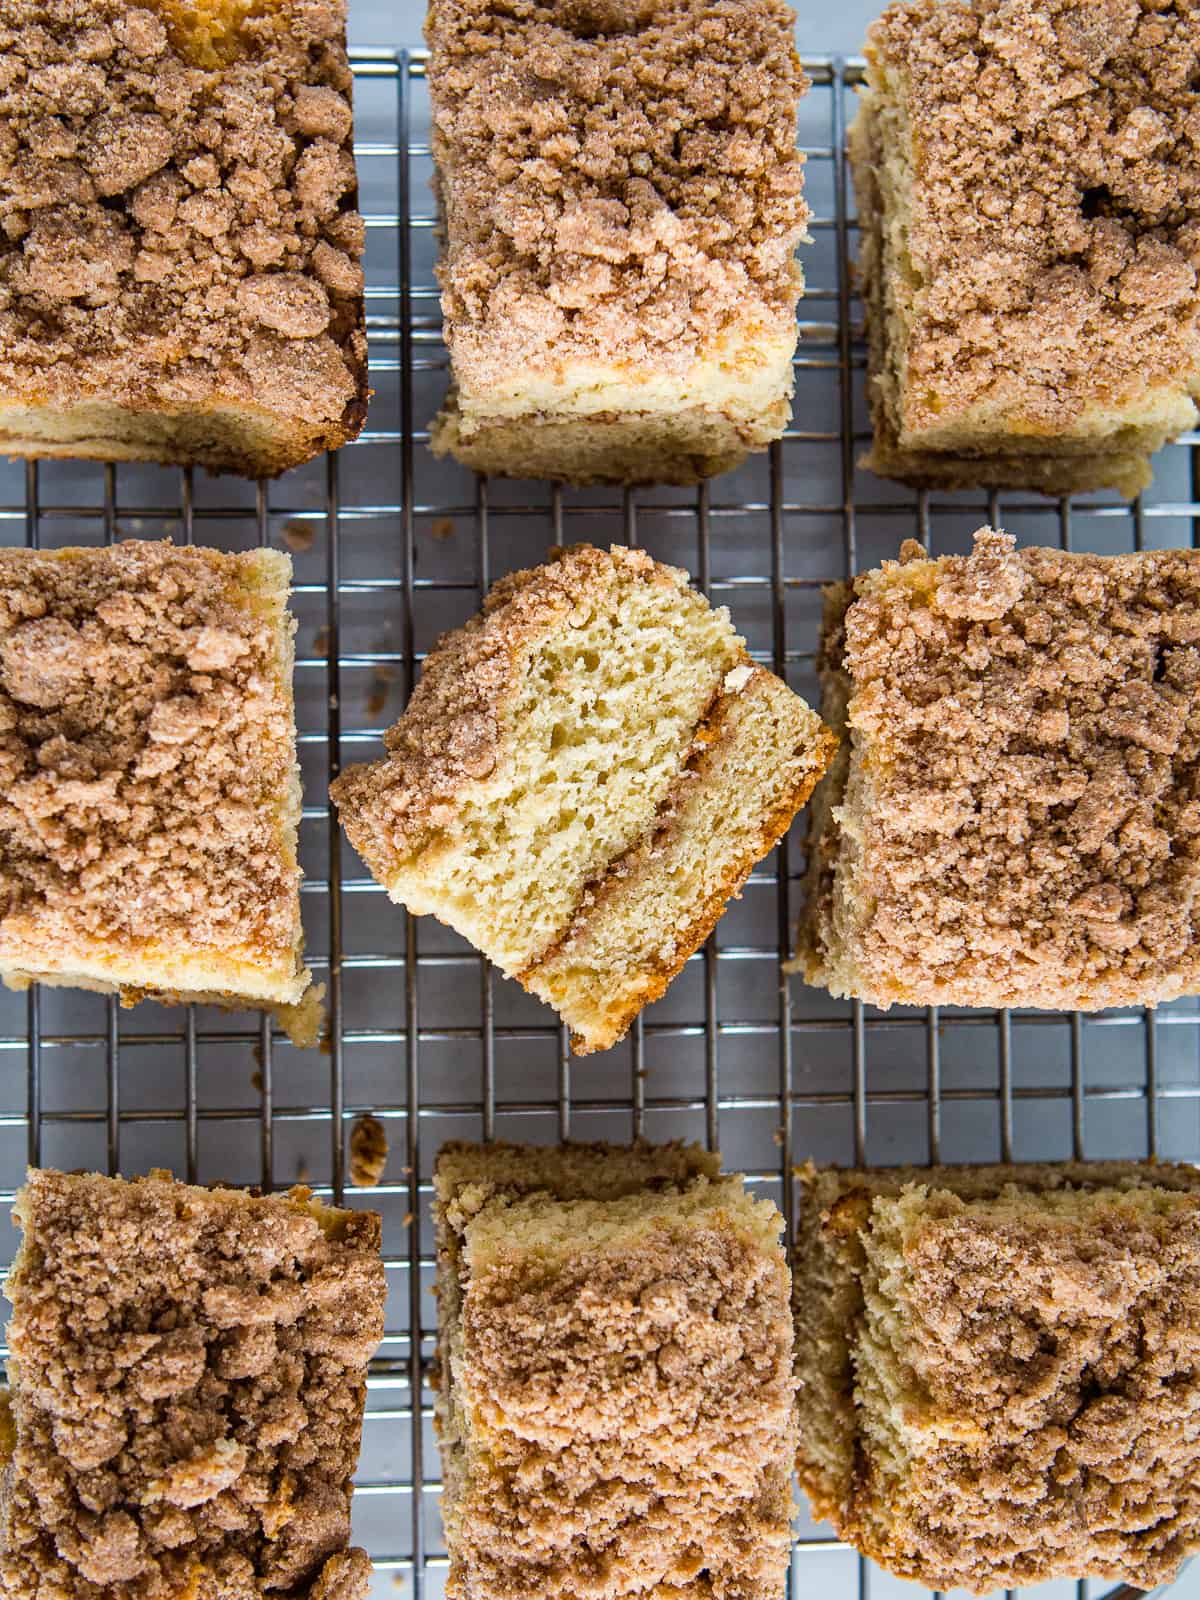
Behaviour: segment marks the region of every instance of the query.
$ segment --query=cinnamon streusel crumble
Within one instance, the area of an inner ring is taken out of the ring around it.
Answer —
[[[123,1000],[195,998],[295,1006],[310,978],[303,965],[296,838],[300,801],[291,687],[293,623],[287,609],[291,562],[276,551],[236,553],[132,541],[107,548],[0,551],[0,976],[13,987],[35,980],[120,992]]]
[[[439,1330],[438,1418],[451,1600],[509,1600],[586,1595],[595,1600],[777,1600],[789,1558],[794,1418],[789,1275],[780,1237],[784,1221],[769,1202],[750,1199],[740,1177],[719,1177],[719,1157],[681,1146],[565,1146],[560,1149],[450,1144],[435,1164]]]
[[[366,357],[360,260],[363,243],[351,142],[351,78],[345,50],[345,0],[200,0],[193,5],[174,0],[0,0],[0,453],[188,462],[255,475],[273,474],[356,436],[365,415]]]
[[[1195,422],[1200,383],[1200,146],[1194,93],[1200,69],[1200,12],[1187,0],[908,0],[890,7],[868,36],[868,88],[850,138],[863,239],[861,265],[869,314],[875,447],[867,463],[882,473],[919,484],[1023,486],[1054,493],[1109,485],[1131,495],[1150,481],[1149,454]]]
[[[349,1549],[351,1482],[358,1455],[368,1362],[382,1336],[386,1287],[377,1214],[326,1208],[302,1188],[271,1197],[185,1186],[161,1172],[133,1181],[33,1170],[14,1207],[25,1236],[8,1283],[12,1431],[0,1499],[0,1593],[13,1600],[177,1600],[360,1600],[368,1591],[371,1564],[362,1549]]]
[[[1087,1575],[1148,1590],[1171,1580],[1200,1540],[1200,1172],[1185,1166],[1109,1162],[887,1170],[802,1169],[795,1289],[800,1479],[817,1515],[872,1560],[931,1589],[986,1592]]]
[[[1197,884],[1200,880],[1200,552],[1169,549],[1110,557],[1016,548],[1010,536],[984,529],[970,556],[927,560],[918,545],[831,595],[822,650],[826,718],[849,731],[850,746],[815,800],[808,889],[797,963],[811,981],[870,1002],[1095,1009],[1113,1005],[1150,1005],[1200,990]]]
[[[693,481],[727,469],[780,434],[789,414],[796,303],[803,279],[793,257],[809,213],[802,197],[802,159],[796,149],[796,104],[806,86],[792,43],[794,14],[778,0],[580,0],[515,7],[492,0],[431,0],[427,27],[434,149],[446,234],[440,274],[454,388],[433,429],[433,447],[485,472],[586,481]]]

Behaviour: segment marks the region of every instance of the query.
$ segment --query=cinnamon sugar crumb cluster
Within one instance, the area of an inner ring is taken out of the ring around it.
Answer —
[[[291,563],[276,552],[229,553],[132,541],[113,547],[44,552],[0,550],[0,972],[19,981],[33,977],[119,988],[127,999],[216,988],[230,997],[297,1003],[309,977],[302,964],[295,830],[299,809],[291,688],[291,624],[285,607]]]
[[[920,482],[1022,484],[1056,490],[1110,484],[1131,492],[1149,480],[1147,453],[1193,422],[1200,379],[1200,131],[1194,89],[1200,69],[1200,16],[1187,0],[965,0],[907,0],[891,7],[870,31],[870,87],[852,141],[865,241],[862,261],[871,316],[877,469]]]
[[[434,145],[447,244],[440,268],[445,326],[462,420],[455,435],[435,431],[434,441],[468,458],[472,430],[511,419],[514,403],[537,427],[576,407],[575,426],[600,429],[605,413],[636,410],[650,380],[680,383],[705,362],[774,366],[772,353],[738,354],[740,342],[794,341],[794,310],[801,280],[792,258],[809,213],[802,197],[802,158],[795,148],[797,102],[806,85],[793,46],[794,14],[778,0],[653,0],[583,0],[513,7],[488,0],[433,0],[428,21]],[[574,366],[579,380],[612,388],[589,401],[574,394],[569,378]],[[621,477],[620,450],[635,448],[610,435],[612,476]],[[705,393],[679,393],[680,410],[705,404]],[[716,414],[727,397],[712,396]]]
[[[1193,1167],[1155,1163],[1091,1162],[1070,1164],[801,1171],[796,1300],[800,1427],[799,1477],[820,1518],[889,1571],[935,1590],[983,1593],[1087,1575],[1149,1591],[1172,1581],[1200,1541],[1200,1450],[1195,1429],[1200,1297],[1200,1176]]]
[[[514,1600],[533,1594],[629,1600],[645,1596],[775,1600],[789,1558],[793,1435],[789,1276],[780,1239],[783,1219],[769,1202],[751,1200],[740,1177],[718,1177],[720,1157],[684,1147],[569,1145],[557,1148],[444,1146],[435,1170],[439,1255],[439,1430],[447,1491],[444,1502],[452,1600]]]
[[[258,1600],[265,1594],[361,1600],[370,1585],[370,1563],[364,1551],[350,1548],[350,1483],[358,1455],[367,1364],[382,1335],[385,1286],[378,1215],[322,1208],[302,1189],[264,1198],[176,1184],[163,1172],[134,1182],[33,1170],[15,1205],[25,1238],[9,1281],[15,1444],[6,1470],[0,1586],[11,1600],[167,1600]]]
[[[1010,536],[983,529],[970,556],[927,561],[917,545],[834,599],[823,648],[828,715],[848,725],[852,748],[819,812],[799,962],[812,980],[883,1006],[893,1003],[1082,1008],[1157,1003],[1200,988],[1200,943],[1194,906],[1200,873],[1200,554],[1180,549],[1105,558],[1015,547]]]
[[[0,0],[0,448],[38,455],[34,442],[95,454],[97,429],[108,428],[114,453],[203,462],[214,467],[271,473],[354,435],[365,412],[365,343],[362,313],[363,222],[356,209],[344,0],[285,0],[267,7],[227,4],[130,6],[115,0]],[[80,406],[122,407],[124,418],[93,412],[90,426],[61,418]],[[240,414],[242,435],[217,432],[216,411]],[[150,418],[189,417],[192,433],[176,436]]]

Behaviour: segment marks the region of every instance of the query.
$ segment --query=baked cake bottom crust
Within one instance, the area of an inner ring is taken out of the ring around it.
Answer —
[[[347,442],[362,423],[358,417],[350,428],[338,423],[312,423],[295,416],[285,417],[254,406],[230,402],[165,411],[135,410],[98,398],[67,408],[43,407],[0,401],[0,455],[38,459],[59,458],[151,462],[177,466],[198,465],[214,472],[231,472],[250,477],[270,477]]]
[[[737,467],[748,455],[781,436],[790,416],[795,328],[784,333],[742,340],[682,375],[633,378],[626,370],[595,364],[566,366],[558,382],[530,380],[472,395],[453,387],[430,432],[434,454],[449,454],[476,471],[490,475],[557,479],[576,484],[693,484]]]

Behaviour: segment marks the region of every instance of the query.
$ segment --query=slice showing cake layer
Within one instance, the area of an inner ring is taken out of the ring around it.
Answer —
[[[584,1594],[599,1600],[777,1600],[789,1550],[791,1455],[794,1443],[788,1272],[780,1240],[783,1219],[769,1202],[751,1200],[738,1177],[718,1178],[719,1158],[682,1146],[567,1146],[560,1150],[450,1145],[436,1165],[440,1378],[438,1418],[444,1469],[443,1510],[451,1565],[447,1591],[452,1600],[569,1600]]]
[[[446,240],[439,275],[454,385],[431,431],[432,448],[482,472],[589,482],[693,482],[729,469],[782,434],[789,418],[801,272],[793,257],[810,213],[802,197],[803,158],[796,148],[796,106],[807,85],[793,46],[794,14],[779,0],[584,0],[516,7],[498,0],[431,0],[427,24],[433,150]]]
[[[386,735],[387,759],[347,770],[331,790],[348,836],[392,898],[417,913],[432,913],[467,937],[505,972],[551,1002],[572,1028],[577,1051],[604,1049],[619,1039],[642,1006],[662,992],[811,792],[835,745],[817,717],[782,682],[751,662],[724,609],[713,610],[679,570],[656,564],[642,551],[580,547],[495,585],[480,616],[438,642],[402,720]]]
[[[870,393],[876,441],[866,465],[917,486],[1019,486],[1055,494],[1108,486],[1131,496],[1151,481],[1150,454],[1195,424],[1200,386],[1200,293],[1196,269],[1200,163],[1188,90],[1200,70],[1200,18],[1192,5],[1070,4],[1063,0],[907,0],[888,9],[868,34],[868,83],[849,139],[862,237],[859,268],[868,312]]]
[[[977,1593],[1087,1575],[1149,1589],[1169,1580],[1200,1542],[1200,1174],[1194,1168],[1118,1163],[800,1172],[802,1200],[795,1284],[800,1479],[816,1511],[864,1554],[901,1576],[942,1591],[962,1586]]]
[[[358,1457],[368,1361],[383,1334],[386,1287],[377,1214],[327,1208],[303,1189],[272,1197],[179,1185],[162,1172],[133,1181],[33,1170],[14,1207],[25,1236],[6,1287],[14,1309],[9,1327],[11,1424],[0,1496],[0,1594],[15,1600],[260,1600],[272,1594],[302,1600],[361,1600],[369,1588],[371,1564],[362,1549],[349,1549],[351,1481]]]
[[[293,620],[287,608],[292,568],[287,556],[266,549],[240,553],[131,541],[111,547],[0,551],[0,976],[12,987],[36,981],[119,993],[126,1004],[145,997],[296,1007],[305,993],[297,850],[300,797],[292,694]],[[310,999],[290,1020],[311,1043],[320,1006]]]

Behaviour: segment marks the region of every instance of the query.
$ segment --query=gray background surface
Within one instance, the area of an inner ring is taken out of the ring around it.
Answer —
[[[1196,524],[1190,442],[1163,453],[1153,489],[1136,512],[1103,494],[1068,509],[1036,497],[933,496],[925,502],[858,469],[842,479],[865,433],[859,315],[846,290],[834,154],[853,97],[835,81],[815,85],[800,118],[814,212],[793,427],[780,450],[696,491],[553,493],[546,484],[487,484],[429,458],[423,435],[446,383],[434,288],[425,89],[388,59],[358,61],[357,118],[376,400],[361,444],[265,488],[153,469],[0,465],[0,541],[62,543],[165,534],[233,548],[265,540],[296,553],[297,699],[305,789],[305,920],[313,969],[338,992],[332,1053],[294,1051],[248,1015],[113,1009],[96,996],[49,992],[37,1002],[0,992],[0,1155],[6,1204],[26,1160],[133,1172],[167,1164],[183,1177],[278,1185],[301,1179],[383,1212],[390,1290],[387,1339],[372,1377],[354,1529],[379,1559],[378,1595],[441,1593],[444,1577],[430,1391],[422,1381],[434,1330],[428,1174],[444,1137],[694,1137],[719,1143],[727,1162],[786,1208],[788,1158],[880,1161],[1088,1156],[1200,1156],[1200,1066],[1196,1003],[1082,1019],[1036,1014],[866,1012],[779,977],[779,957],[796,905],[803,827],[755,875],[709,945],[619,1049],[571,1062],[552,1016],[514,985],[493,977],[454,934],[391,908],[331,826],[324,795],[331,746],[348,762],[378,752],[380,731],[399,714],[419,658],[440,632],[473,612],[485,584],[560,540],[637,538],[656,556],[687,566],[732,613],[755,651],[811,698],[820,584],[893,554],[902,538],[919,532],[938,553],[962,549],[991,513],[1025,540],[1106,551],[1191,542]],[[866,1566],[802,1514],[791,1588],[816,1600],[922,1593]],[[354,1114],[369,1108],[386,1121],[393,1147],[383,1185],[368,1193],[344,1189],[345,1146]],[[421,6],[350,0],[355,46],[419,46]],[[872,7],[801,6],[800,53],[857,50]],[[1086,1595],[1072,1582],[1035,1591],[1044,1600]],[[1187,1573],[1173,1592],[1200,1600],[1200,1575]],[[402,249],[411,255],[411,297],[400,294]],[[412,227],[396,228],[407,182]],[[844,406],[856,438],[843,439]]]

